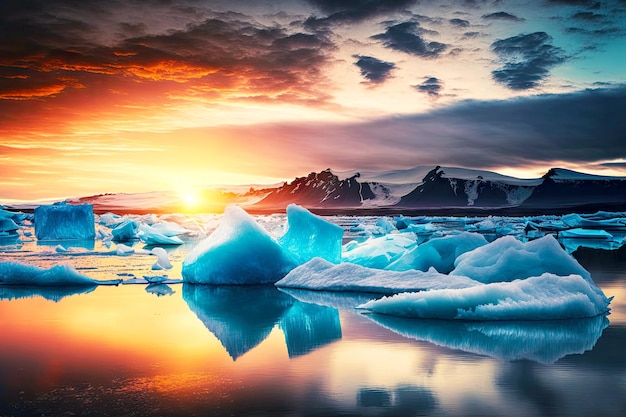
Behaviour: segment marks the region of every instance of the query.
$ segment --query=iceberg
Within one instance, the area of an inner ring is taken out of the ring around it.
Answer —
[[[432,267],[442,273],[450,273],[455,267],[454,263],[457,258],[464,253],[469,252],[488,243],[484,236],[477,233],[463,232],[459,234],[446,236],[432,239],[418,246],[407,252],[388,266],[386,269],[402,271],[411,269],[415,269],[425,271]]]
[[[112,240],[116,242],[121,242],[130,240],[137,239],[137,234],[139,227],[138,223],[131,219],[126,219],[111,230]]]
[[[455,262],[456,268],[449,274],[464,276],[485,283],[508,281],[542,275],[546,272],[562,276],[573,274],[579,275],[586,279],[591,280],[590,274],[570,255],[561,247],[556,239],[549,234],[541,238],[524,243],[511,236],[504,236],[488,244],[459,256]]]
[[[498,282],[480,285],[468,288],[435,290],[416,293],[406,293],[367,302],[358,308],[377,313],[403,317],[432,319],[489,321],[494,320],[547,320],[588,318],[604,314],[609,311],[608,306],[611,300],[604,295],[601,290],[586,279],[578,275],[560,276],[547,273],[539,276],[507,282]]]
[[[182,274],[184,282],[200,284],[260,284],[273,283],[285,276],[295,265],[294,260],[251,216],[238,206],[230,205],[226,209],[221,222],[214,232],[196,246],[183,261],[182,268]]]
[[[50,205],[42,205],[35,208],[34,213],[35,233],[37,240],[95,240],[95,230],[94,215],[92,205],[88,204],[72,205],[65,202],[61,202]]]
[[[477,281],[461,276],[449,276],[432,269],[425,272],[416,270],[406,271],[391,271],[368,268],[352,263],[333,264],[320,258],[315,258],[305,264],[297,267],[290,272],[282,279],[275,283],[276,287],[329,291],[340,291],[367,292],[381,294],[393,294],[401,292],[446,288],[463,288],[480,285]]]
[[[162,233],[163,229],[161,228],[155,228],[146,224],[140,224],[138,229],[137,236],[143,242],[148,246],[159,245],[181,245],[184,243],[178,236],[174,235],[169,236]]]
[[[291,254],[295,260],[297,264],[302,264],[310,260],[315,257],[320,257],[332,263],[337,263],[341,262],[343,230],[340,226],[330,223],[319,217],[313,214],[306,209],[294,204],[289,204],[286,209],[287,215],[287,229],[284,235],[278,239],[279,244]]]
[[[4,217],[0,216],[0,236],[9,236],[17,234],[20,227],[14,222],[12,218],[8,217]]]
[[[165,250],[160,247],[155,247],[150,252],[151,254],[157,256],[157,260],[152,267],[153,270],[168,269],[172,269],[172,264],[170,263],[169,256]]]
[[[0,262],[0,285],[17,285],[40,286],[74,286],[83,285],[87,286],[98,285],[117,285],[123,280],[119,279],[104,281],[95,280],[79,273],[75,269],[68,265],[57,265],[48,269],[44,269],[34,266],[11,262]]]
[[[371,268],[384,269],[392,262],[417,245],[415,235],[408,233],[395,233],[376,238],[372,238],[360,243],[353,241],[349,242],[344,246],[343,261],[352,263]]]
[[[575,228],[560,232],[560,236],[563,238],[588,239],[603,239],[608,240],[614,238],[611,234],[604,230],[600,229],[591,229]]]
[[[544,364],[551,364],[568,355],[581,354],[592,349],[609,323],[605,314],[591,318],[567,320],[502,322],[472,322],[429,320],[419,320],[375,314],[369,314],[365,316],[379,325],[407,338],[431,343],[436,345],[506,361],[528,360]]]

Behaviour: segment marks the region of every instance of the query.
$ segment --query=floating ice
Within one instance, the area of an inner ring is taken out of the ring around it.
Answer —
[[[478,285],[478,282],[462,276],[450,276],[439,273],[433,269],[425,272],[416,270],[406,271],[391,271],[368,268],[350,263],[335,265],[320,258],[315,258],[309,262],[294,269],[274,285],[281,287],[315,290],[367,292],[383,294],[392,294],[400,292],[424,290],[442,288],[463,288]]]
[[[150,246],[153,245],[180,245],[184,243],[179,237],[174,235],[168,236],[160,232],[161,229],[156,229],[153,227],[146,224],[139,224],[139,230],[137,234],[141,241]]]
[[[560,276],[546,273],[541,276],[507,282],[499,282],[475,286],[470,288],[434,290],[416,293],[407,293],[368,302],[358,307],[372,312],[396,316],[415,318],[472,320],[537,320],[570,319],[594,317],[608,312],[610,300],[595,285],[578,275]]]
[[[0,285],[18,285],[51,286],[102,285],[116,285],[120,283],[120,279],[104,281],[100,281],[92,279],[79,273],[69,265],[56,265],[49,269],[44,269],[29,265],[11,262],[0,262]]]
[[[417,243],[414,235],[409,233],[395,233],[376,238],[370,238],[363,242],[359,243],[352,241],[344,245],[343,261],[361,265],[370,268],[384,269],[392,262],[400,257],[408,250],[416,246]]]
[[[113,241],[119,242],[120,241],[126,241],[136,239],[139,226],[137,222],[131,219],[126,219],[120,223],[113,229],[111,231]]]
[[[152,269],[172,269],[172,264],[170,263],[169,256],[165,250],[165,249],[158,247],[152,249],[150,253],[154,255],[158,258],[154,265],[153,264]]]
[[[484,236],[477,233],[463,232],[462,233],[438,238],[434,238],[418,246],[407,252],[388,266],[386,269],[402,271],[411,269],[415,269],[425,271],[432,267],[442,273],[450,273],[454,268],[455,260],[462,254],[473,250],[488,243]]]
[[[8,217],[5,217],[0,215],[0,234],[3,234],[8,236],[17,234],[20,227],[14,222],[12,218]]]
[[[113,213],[108,212],[98,216],[98,222],[103,225],[111,227],[111,226],[115,226],[124,221],[122,217],[118,215]]]
[[[565,356],[573,354],[581,354],[592,349],[610,322],[605,315],[582,319],[543,321],[489,322],[472,322],[429,320],[418,320],[370,313],[367,317],[382,326],[405,337],[431,343],[436,345],[495,358],[502,361],[531,360],[539,363],[550,364]]]
[[[330,223],[319,217],[311,213],[306,209],[291,203],[286,209],[288,222],[287,229],[284,235],[278,239],[279,244],[289,252],[298,264],[302,264],[315,257],[320,257],[325,259],[330,262],[337,263],[341,261],[343,230],[340,226]]]
[[[564,223],[571,228],[599,228],[607,230],[626,230],[626,219],[620,218],[602,218],[598,220],[585,218],[578,214],[572,213],[562,217],[563,224]]]
[[[511,236],[504,236],[486,245],[460,255],[455,262],[456,268],[449,274],[464,276],[485,283],[504,281],[510,281],[535,276],[539,276],[546,272],[562,276],[572,274],[580,275],[586,279],[591,280],[590,274],[573,257],[563,250],[556,239],[549,234],[539,239],[524,243]]]
[[[295,266],[294,262],[281,246],[247,213],[238,206],[231,205],[226,208],[220,224],[214,232],[194,248],[184,260],[182,266],[182,274],[184,281],[192,283],[211,284],[252,284],[273,283],[283,277]]]
[[[604,230],[589,229],[577,228],[561,231],[560,236],[564,238],[590,239],[612,239],[613,237],[611,234]]]
[[[123,256],[132,254],[136,251],[133,248],[124,244],[118,243],[116,246],[116,254],[119,256]]]
[[[38,240],[93,240],[95,237],[95,227],[93,210],[91,204],[71,205],[65,202],[60,202],[49,205],[43,205],[36,207],[34,211],[35,233]]]

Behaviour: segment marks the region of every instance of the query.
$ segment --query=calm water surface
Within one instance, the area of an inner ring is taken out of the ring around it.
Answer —
[[[352,308],[371,296],[330,294],[301,291],[282,292],[271,286],[245,287],[216,287],[181,284],[148,288],[144,285],[54,290],[0,288],[0,416],[267,416],[380,416],[626,416],[626,258],[623,251],[581,250],[576,255],[607,295],[614,296],[611,315],[587,320],[525,323],[462,323],[410,320],[361,313]],[[29,251],[28,247],[18,253],[4,254],[0,259],[27,263],[30,256],[38,265],[69,262],[95,278],[110,279],[112,271],[127,270],[141,276],[155,260],[151,257],[83,256],[60,255],[40,249]],[[171,251],[172,262],[179,267],[186,248]]]

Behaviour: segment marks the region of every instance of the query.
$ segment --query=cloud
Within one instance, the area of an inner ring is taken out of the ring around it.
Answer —
[[[443,82],[439,79],[435,77],[425,77],[425,81],[418,85],[413,87],[418,91],[426,94],[432,98],[438,98],[443,87]]]
[[[370,56],[354,55],[353,57],[358,60],[354,63],[360,70],[362,76],[366,79],[368,83],[375,84],[380,84],[386,81],[391,75],[391,71],[395,68],[395,64],[391,62],[386,62]]]
[[[582,11],[574,14],[572,17],[574,19],[592,22],[596,22],[605,19],[606,16],[599,14],[591,12],[584,11],[583,13]]]
[[[536,32],[529,34],[522,34],[493,42],[491,48],[499,57],[504,65],[499,69],[492,72],[493,79],[513,90],[524,90],[534,88],[549,75],[549,70],[553,67],[564,62],[566,58],[565,52],[561,48],[551,45],[552,38],[546,32]]]
[[[371,38],[382,41],[383,45],[391,49],[426,58],[433,58],[439,56],[447,47],[447,45],[439,42],[427,41],[421,35],[426,31],[416,22],[408,21],[387,27],[386,32],[372,36]]]
[[[313,16],[307,19],[305,23],[306,27],[316,29],[329,25],[357,23],[378,16],[400,12],[417,3],[417,0],[306,0],[327,16],[321,17]]]
[[[523,18],[521,18],[506,12],[500,11],[501,12],[496,12],[488,14],[483,15],[482,18],[488,20],[503,20],[520,22],[526,20]]]
[[[449,20],[449,23],[454,26],[459,27],[464,27],[462,28],[468,27],[470,26],[470,22],[466,20],[457,18],[454,18]]]

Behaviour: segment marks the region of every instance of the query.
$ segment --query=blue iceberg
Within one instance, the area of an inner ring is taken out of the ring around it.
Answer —
[[[11,262],[0,262],[0,285],[17,285],[40,286],[74,286],[83,285],[87,286],[100,285],[116,285],[120,283],[120,279],[105,281],[95,280],[79,273],[69,265],[57,265],[48,269],[44,269],[34,266]]]
[[[213,233],[195,247],[184,260],[182,266],[182,275],[185,282],[200,284],[259,284],[274,283],[283,277],[296,265],[292,258],[267,231],[262,228],[253,218],[240,207],[232,205],[227,207],[219,225]]]
[[[344,246],[343,261],[352,263],[371,268],[383,269],[387,268],[390,264],[402,256],[409,250],[413,248],[417,245],[416,236],[411,233],[393,233],[381,237],[371,238],[363,242],[350,241]]]
[[[130,240],[137,239],[137,234],[139,227],[138,223],[131,219],[126,219],[115,226],[111,231],[112,236],[112,240],[116,242],[121,242]]]
[[[540,276],[506,282],[498,282],[459,289],[444,289],[412,293],[406,293],[367,302],[358,307],[372,312],[396,316],[427,319],[487,320],[543,320],[588,318],[608,313],[610,300],[603,292],[588,280],[578,275],[560,276],[546,273]]]
[[[287,219],[288,223],[286,232],[278,241],[280,245],[290,253],[297,264],[302,264],[310,260],[315,257],[320,257],[332,263],[339,263],[341,260],[343,229],[339,226],[328,222],[321,218],[313,214],[306,209],[291,203],[287,208]]]
[[[42,205],[35,208],[34,213],[35,235],[38,240],[91,240],[95,239],[95,230],[94,215],[92,205],[88,204],[72,205],[65,202],[61,202],[50,205]]]

